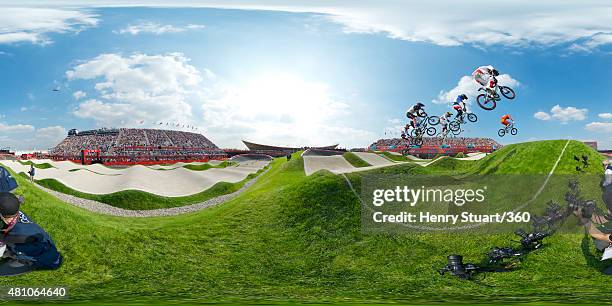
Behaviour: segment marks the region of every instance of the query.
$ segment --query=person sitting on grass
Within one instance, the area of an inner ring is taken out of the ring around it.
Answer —
[[[18,187],[15,180],[5,168],[0,167],[0,188],[0,276],[6,276],[17,275],[40,269],[58,269],[62,263],[63,258],[48,234],[38,225],[31,220],[26,214],[20,211],[20,206],[23,200],[10,192]]]
[[[589,234],[595,241],[596,248],[605,252],[601,260],[604,260],[612,258],[612,166],[608,160],[603,162],[604,173],[604,177],[602,185],[603,189],[602,199],[606,206],[608,211],[608,215],[600,215],[593,213],[589,218],[581,215],[580,211],[575,212]],[[604,273],[612,276],[612,265],[606,269]]]

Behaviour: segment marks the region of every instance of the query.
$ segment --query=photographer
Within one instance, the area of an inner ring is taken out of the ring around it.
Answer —
[[[611,165],[609,160],[605,160],[603,163],[604,173],[604,177],[602,185],[603,189],[603,200],[606,205],[608,209],[608,210],[612,212],[612,165]]]
[[[17,187],[15,180],[4,168],[0,167],[0,276],[5,276],[16,275],[39,269],[58,269],[62,262],[62,257],[57,250],[49,235],[38,225],[30,220],[28,216],[19,210],[22,200],[10,192]]]
[[[612,166],[608,160],[603,161],[604,175],[602,186],[603,190],[602,199],[607,208],[607,215],[598,214],[593,212],[586,214],[581,210],[576,210],[574,213],[580,218],[580,222],[584,225],[587,232],[595,241],[596,248],[604,252],[603,260],[608,259],[612,251]]]
[[[595,239],[595,244],[598,249],[604,251],[604,260],[612,249],[612,195],[612,166],[608,160],[603,161],[604,177],[602,185],[603,191],[602,199],[608,210],[608,215],[603,216],[593,213],[589,219],[583,218],[583,223],[587,229],[590,236]]]

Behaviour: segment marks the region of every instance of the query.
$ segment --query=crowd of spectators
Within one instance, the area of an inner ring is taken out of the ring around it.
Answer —
[[[168,147],[173,146],[173,143],[164,130],[144,130],[145,134],[146,134],[148,143],[151,144],[158,145],[164,147]]]
[[[49,151],[50,155],[58,158],[75,159],[80,158],[83,150],[100,150],[100,156],[108,158],[125,158],[133,160],[167,160],[198,159],[198,157],[217,157],[226,154],[204,136],[196,133],[150,129],[127,129],[121,128],[110,134],[107,130],[93,130],[80,133],[71,133],[59,144]]]
[[[499,148],[502,146],[494,140],[490,138],[453,137],[444,139],[440,137],[424,137],[422,147],[436,147],[440,148],[445,147],[457,148],[472,147],[484,147]],[[380,139],[378,140],[370,146],[371,148],[394,147],[402,147],[407,146],[408,142],[400,138],[391,138],[387,139]]]
[[[181,146],[188,147],[194,147],[198,148],[209,147],[213,146],[216,147],[213,143],[204,136],[200,134],[188,132],[172,131],[164,131],[171,141],[173,143],[177,146]]]
[[[0,160],[8,160],[6,159],[14,160],[15,158],[15,153],[11,151],[7,148],[3,148],[5,149],[0,149]]]
[[[70,135],[54,148],[49,151],[50,155],[79,156],[82,150],[90,149],[91,150],[99,150],[103,153],[110,152],[116,142],[117,134],[88,134],[84,135]]]
[[[147,133],[142,129],[121,129],[118,134],[115,147],[121,148],[124,147],[145,147],[150,145],[147,139]]]

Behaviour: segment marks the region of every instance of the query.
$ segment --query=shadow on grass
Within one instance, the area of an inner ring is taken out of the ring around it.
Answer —
[[[581,248],[586,261],[588,266],[593,268],[597,270],[602,273],[610,269],[609,263],[606,263],[606,261],[601,261],[599,256],[593,252],[592,240],[589,234],[585,230],[585,233],[581,243]]]

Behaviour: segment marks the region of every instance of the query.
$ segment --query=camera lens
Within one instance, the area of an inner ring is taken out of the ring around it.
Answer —
[[[449,255],[447,258],[449,266],[450,265],[461,265],[463,264],[462,259],[463,261],[463,257],[460,255]]]

